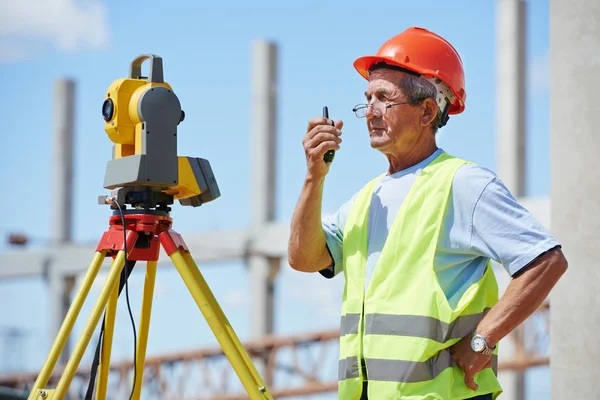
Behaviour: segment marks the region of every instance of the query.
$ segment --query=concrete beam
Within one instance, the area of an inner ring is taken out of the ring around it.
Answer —
[[[210,263],[240,260],[253,255],[270,258],[287,258],[287,244],[289,236],[289,222],[284,223],[276,222],[265,223],[259,230],[238,229],[215,231],[208,233],[183,235],[192,255],[197,263]],[[28,249],[18,248],[0,253],[0,280],[13,278],[45,275],[49,264],[53,264],[62,275],[76,275],[86,272],[94,253],[97,244],[68,244],[54,248],[34,249]],[[526,208],[546,227],[550,227],[550,201],[545,198],[523,198],[518,200]],[[170,259],[162,255],[158,265],[170,264]],[[110,263],[106,261],[102,268],[108,267]],[[101,237],[102,231],[97,236]]]
[[[287,239],[289,235],[289,225],[280,223],[270,223],[254,233],[250,230],[224,230],[207,233],[184,236],[191,253],[197,263],[211,263],[244,259],[252,255],[272,258],[277,257],[285,257],[287,253]],[[32,250],[22,249],[10,250],[0,254],[0,279],[37,276],[45,275],[50,264],[56,267],[56,271],[62,275],[77,275],[86,271],[91,261],[96,248],[96,244],[81,245],[76,243],[50,248]],[[170,259],[162,254],[158,265],[171,264]],[[107,260],[102,267],[106,268],[111,264]]]

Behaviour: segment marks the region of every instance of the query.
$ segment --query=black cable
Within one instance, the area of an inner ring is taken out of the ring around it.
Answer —
[[[128,273],[125,277],[125,289],[127,306],[132,326],[134,340],[133,359],[133,366],[134,370],[133,375],[133,383],[132,388],[129,399],[131,400],[133,396],[135,388],[137,371],[137,337],[135,324],[131,309],[128,290]],[[125,263],[124,267],[125,267],[122,271],[122,277],[128,268],[127,255],[127,244],[126,229],[125,222],[124,213],[118,201],[113,202],[116,204],[119,210],[121,216],[123,232],[124,241],[123,245],[124,249]]]
[[[91,367],[90,379],[84,400],[92,400],[94,383],[95,383],[97,370],[99,363],[100,357],[101,347],[104,331],[106,312],[105,310],[104,314],[99,336],[98,339],[97,345]]]
[[[130,400],[133,397],[137,375],[137,338],[135,324],[130,305],[128,290],[128,279],[136,263],[136,260],[128,260],[127,257],[126,231],[124,214],[119,204],[115,202],[120,212],[124,235],[124,254],[125,260],[119,283],[117,298],[119,296],[124,286],[126,290],[126,299],[129,313],[132,324],[134,339],[134,381],[130,396]],[[106,310],[104,313],[99,335],[94,357],[91,366],[90,379],[84,400],[92,400],[94,386],[101,355],[101,350],[105,326]]]
[[[94,385],[96,381],[96,376],[101,354],[101,349],[102,341],[104,334],[105,324],[106,310],[104,314],[96,348],[94,358],[92,362],[90,374],[90,379],[86,394],[84,398],[86,400],[92,400],[93,394]],[[135,266],[136,262],[135,260],[128,260],[125,265],[124,269],[126,269],[128,279],[132,271]],[[121,278],[119,282],[118,296],[120,296],[122,290],[125,285],[125,280]]]

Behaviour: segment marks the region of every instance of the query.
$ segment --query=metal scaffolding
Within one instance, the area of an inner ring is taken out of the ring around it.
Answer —
[[[284,336],[272,335],[243,344],[252,358],[267,360],[265,367],[266,379],[272,382],[271,394],[277,399],[336,392],[337,388],[337,374],[339,329]],[[240,400],[248,398],[219,346],[163,355],[148,357],[145,362],[143,395],[145,399],[216,400]],[[525,323],[532,334],[526,341],[512,333],[502,343],[513,340],[516,351],[512,358],[501,358],[498,365],[499,371],[523,371],[528,368],[549,365],[549,305],[545,302]],[[131,388],[133,361],[112,364],[109,380],[109,392],[116,398],[127,398]],[[24,373],[0,377],[0,385],[23,390],[30,388],[38,374]],[[69,392],[72,399],[77,399],[80,393],[84,392],[89,382],[90,368],[86,366],[79,369]],[[58,369],[49,384],[55,384],[61,376]]]

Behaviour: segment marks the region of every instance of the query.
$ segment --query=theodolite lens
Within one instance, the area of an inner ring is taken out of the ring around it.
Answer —
[[[114,110],[114,104],[112,100],[113,99],[107,98],[104,102],[102,106],[102,115],[105,121],[108,122],[113,118]]]

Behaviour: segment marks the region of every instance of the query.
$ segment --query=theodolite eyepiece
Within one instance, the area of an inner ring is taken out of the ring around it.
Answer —
[[[114,114],[114,104],[112,100],[113,99],[107,98],[104,102],[102,106],[102,115],[105,121],[107,122],[111,121]]]

